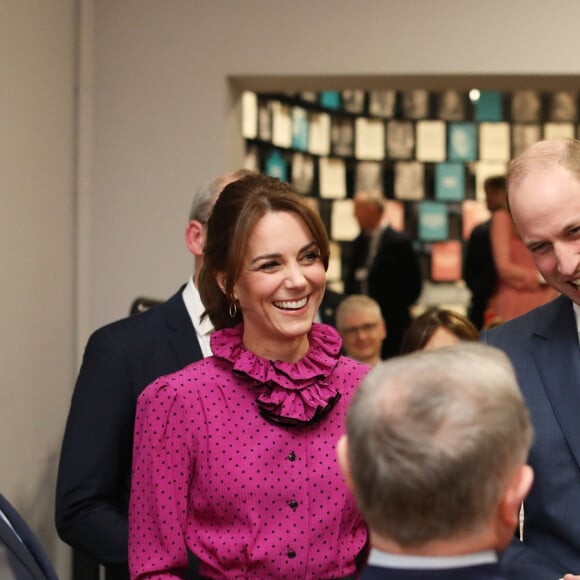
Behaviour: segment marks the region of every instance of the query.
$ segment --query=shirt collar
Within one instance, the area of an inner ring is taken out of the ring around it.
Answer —
[[[579,337],[579,343],[580,341],[580,306],[573,302],[573,307],[575,318],[577,333]]]
[[[193,275],[187,283],[182,293],[183,300],[197,335],[198,340],[204,357],[212,355],[209,335],[214,330],[209,317],[200,318],[205,309],[202,303],[197,287],[193,284]]]
[[[405,569],[442,569],[457,568],[471,566],[494,563],[498,561],[497,554],[492,550],[488,550],[480,552],[469,554],[450,556],[424,556],[393,554],[381,551],[376,549],[372,549],[367,564],[381,567]]]

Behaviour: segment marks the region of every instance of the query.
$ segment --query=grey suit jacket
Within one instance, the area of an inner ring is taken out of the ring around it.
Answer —
[[[4,580],[58,580],[57,575],[43,549],[33,533],[12,505],[0,493],[0,509],[10,523],[10,526],[0,517],[0,573],[0,577]]]
[[[514,365],[520,386],[530,411],[535,430],[535,440],[528,460],[535,472],[535,480],[530,494],[525,502],[524,543],[514,540],[503,556],[502,563],[508,577],[515,580],[544,579],[555,580],[567,572],[580,574],[580,351],[572,303],[568,298],[561,296],[553,301],[509,322],[482,333],[482,340],[505,351]]]

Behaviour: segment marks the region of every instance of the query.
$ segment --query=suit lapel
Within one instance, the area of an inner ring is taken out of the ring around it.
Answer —
[[[166,304],[167,325],[171,333],[169,344],[179,363],[179,368],[182,368],[197,360],[203,358],[201,350],[193,324],[185,306],[182,295],[182,288],[174,296],[170,298]]]
[[[559,297],[553,304],[552,316],[542,316],[531,339],[531,351],[547,395],[563,433],[578,464],[580,467],[580,424],[578,418],[580,414],[580,349],[572,303],[566,297]]]

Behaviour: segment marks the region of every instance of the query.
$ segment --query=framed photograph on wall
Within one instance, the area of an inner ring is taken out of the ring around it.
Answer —
[[[516,157],[522,153],[526,149],[533,144],[542,139],[542,134],[541,125],[538,123],[514,123],[512,126],[512,157]]]
[[[574,124],[570,123],[557,123],[549,122],[544,124],[543,133],[544,131],[544,139],[572,138],[574,138],[575,134],[575,128]]]
[[[501,92],[497,91],[481,91],[479,98],[475,103],[474,109],[475,107],[474,117],[476,121],[485,122],[498,122],[503,121],[503,109],[502,100],[503,96]]]
[[[465,185],[465,166],[460,163],[446,162],[436,164],[435,169],[435,199],[442,201],[460,201],[464,199]]]
[[[416,150],[415,155],[417,160],[427,162],[441,162],[446,160],[446,126],[445,122],[437,120],[425,120],[416,122]]]
[[[422,241],[445,241],[448,237],[448,223],[447,206],[445,203],[432,201],[422,201],[419,206],[419,239]]]
[[[573,91],[558,91],[551,94],[549,109],[549,120],[553,122],[575,122],[577,119],[577,112],[578,94]]]
[[[498,161],[509,161],[511,155],[510,136],[510,127],[508,123],[502,122],[482,122],[479,126],[479,157],[481,160]]]
[[[266,142],[271,142],[272,136],[272,119],[271,114],[270,101],[259,99],[258,102],[258,108],[257,115],[258,125],[257,138]]]
[[[402,93],[402,104],[403,116],[408,119],[418,120],[427,118],[429,115],[429,93],[425,90],[409,90]]]
[[[247,146],[245,151],[244,158],[244,162],[243,167],[251,171],[261,172],[260,161],[260,149],[257,145],[253,144]]]
[[[369,92],[369,114],[375,116],[386,118],[391,118],[395,116],[396,95],[396,91],[392,90],[374,90]]]
[[[368,161],[361,161],[356,164],[355,185],[355,191],[378,191],[384,194],[382,174],[382,165],[380,162]]]
[[[291,182],[297,192],[304,195],[310,195],[313,191],[313,187],[315,170],[314,159],[313,157],[296,151],[292,156],[291,173]]]
[[[376,119],[360,117],[355,120],[355,156],[357,159],[370,160],[380,160],[384,159],[385,151],[385,128],[384,121],[380,119]]]
[[[466,120],[467,99],[465,93],[457,90],[447,90],[438,94],[438,118],[445,121],[462,121]]]
[[[344,160],[341,158],[321,157],[319,160],[319,193],[321,198],[336,199],[341,199],[345,198],[347,194],[346,177],[346,169]]]
[[[341,105],[341,93],[338,91],[324,91],[320,93],[320,105],[324,108],[329,109],[336,110],[340,109]]]
[[[265,162],[265,174],[271,177],[275,177],[283,181],[288,181],[288,166],[283,154],[279,149],[272,149],[268,155]]]
[[[277,146],[286,148],[290,148],[292,144],[292,124],[291,111],[289,106],[278,101],[273,101],[271,104],[272,118],[272,143]]]
[[[255,139],[258,135],[258,102],[256,93],[249,91],[244,91],[242,94],[241,104],[242,102],[242,136],[246,139]]]
[[[405,162],[402,161],[395,163],[394,194],[397,199],[404,200],[421,200],[425,198],[424,183],[424,167],[423,163],[415,161]]]
[[[365,105],[365,91],[361,90],[342,90],[342,107],[344,111],[355,114],[360,114],[364,113]]]
[[[354,155],[354,119],[346,116],[333,116],[331,123],[331,148],[334,156],[351,157]]]
[[[461,242],[454,240],[433,243],[431,246],[432,251],[431,256],[431,280],[441,282],[452,282],[460,280],[462,275],[462,253]]]
[[[386,129],[386,148],[387,156],[392,159],[410,159],[413,157],[415,142],[414,128],[413,123],[409,121],[392,120],[387,122]]]
[[[313,154],[322,155],[327,155],[330,153],[331,127],[330,116],[326,113],[321,113],[311,112],[310,114],[308,151]]]
[[[452,161],[473,161],[477,159],[477,129],[475,124],[470,122],[452,122],[448,124],[448,158]]]
[[[521,90],[519,91],[515,91],[512,95],[511,110],[512,122],[539,122],[541,119],[542,106],[540,96],[537,91],[529,90]]]
[[[291,120],[292,124],[292,148],[302,151],[308,151],[308,136],[309,128],[308,113],[303,107],[293,107]]]

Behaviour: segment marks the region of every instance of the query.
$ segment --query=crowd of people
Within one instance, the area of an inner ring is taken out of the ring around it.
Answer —
[[[410,309],[421,293],[420,271],[410,238],[389,226],[384,197],[375,191],[355,193],[353,207],[362,232],[355,242],[343,297],[325,288],[331,248],[325,226],[316,209],[287,183],[246,169],[220,176],[197,190],[186,227],[186,246],[195,258],[191,278],[167,301],[98,330],[89,338],[73,395],[61,450],[56,499],[56,526],[63,540],[106,567],[106,580],[266,578],[334,579],[580,579],[580,358],[580,140],[560,139],[536,142],[511,163],[507,177],[497,176],[484,183],[491,219],[470,236],[464,267],[474,297],[467,313],[433,307],[414,317]],[[5,498],[0,495],[0,571],[8,578],[57,578],[36,539]],[[474,260],[488,265],[482,285],[474,282]]]

